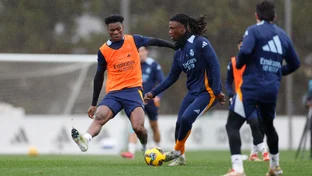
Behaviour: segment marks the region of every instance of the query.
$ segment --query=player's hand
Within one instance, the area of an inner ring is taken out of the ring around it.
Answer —
[[[154,100],[154,103],[156,107],[159,107],[160,105],[160,99],[157,95],[153,100]]]
[[[144,104],[145,104],[149,103],[147,102],[153,99],[154,97],[154,95],[150,92],[149,92],[145,94],[144,97]]]
[[[219,95],[216,96],[217,101],[222,105],[224,105],[226,101],[225,94],[224,95],[221,91],[219,94]]]
[[[96,110],[96,106],[90,106],[88,110],[88,114],[89,118],[93,119],[94,117],[95,112]]]

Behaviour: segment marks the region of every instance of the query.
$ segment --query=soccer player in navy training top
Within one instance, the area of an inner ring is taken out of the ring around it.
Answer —
[[[258,119],[258,112],[256,108],[248,120],[247,118],[247,122],[249,125],[252,133],[253,141],[253,145],[251,149],[251,153],[249,159],[251,161],[261,161],[258,156],[258,152],[262,152],[263,161],[269,161],[269,155],[267,151],[265,143],[263,141],[264,133],[261,123],[259,123],[261,119]],[[245,69],[245,66],[239,69],[236,68],[236,58],[232,57],[227,67],[227,73],[225,85],[227,93],[229,97],[230,101],[231,104],[232,102],[232,98],[236,92],[237,88],[238,88],[242,81],[242,75]],[[237,46],[239,50],[240,48],[243,40],[242,39],[240,39]],[[234,91],[233,88],[233,83],[234,85]]]
[[[164,77],[163,71],[162,70],[160,64],[152,58],[148,56],[149,51],[147,47],[143,46],[139,48],[139,53],[141,61],[141,65],[143,84],[143,93],[149,92],[150,91],[158,84],[163,81]],[[154,101],[150,101],[145,105],[144,106],[145,112],[146,114],[149,119],[151,130],[152,128],[154,144],[159,147],[160,139],[160,134],[157,121],[158,119],[158,108],[160,105],[160,97],[158,96],[154,98]],[[137,141],[137,137],[132,128],[131,129],[131,134],[129,135],[128,142],[128,150],[127,152],[123,152],[122,151],[121,156],[125,158],[133,159],[135,155],[136,145]]]
[[[279,165],[279,159],[278,136],[273,124],[275,116],[276,103],[281,77],[290,74],[300,67],[300,62],[291,41],[285,32],[273,23],[275,16],[275,7],[273,3],[269,1],[260,1],[256,7],[256,18],[258,23],[247,28],[244,36],[243,43],[237,56],[236,68],[240,69],[245,65],[245,70],[243,74],[243,79],[242,83],[238,89],[237,94],[233,97],[233,101],[226,126],[228,133],[231,154],[232,166],[232,170],[224,176],[241,176],[245,175],[241,153],[241,143],[239,130],[246,119],[250,117],[253,111],[258,108],[263,123],[264,131],[267,137],[267,142],[270,154],[270,167],[267,176],[282,175],[283,172]],[[283,59],[285,59],[287,65],[283,65]]]
[[[160,93],[170,87],[173,83],[177,81],[181,72],[185,72],[187,77],[187,85],[188,91],[181,105],[178,115],[175,132],[176,145],[172,151],[165,153],[165,162],[176,159],[171,165],[185,165],[185,158],[184,154],[185,150],[185,143],[191,131],[192,125],[197,118],[202,115],[218,101],[223,105],[225,102],[225,96],[221,91],[220,64],[213,48],[205,36],[201,36],[205,31],[207,22],[205,16],[201,16],[197,21],[185,14],[176,14],[170,18],[169,27],[169,34],[175,43],[177,51],[175,52],[171,70],[169,74],[164,81],[151,91],[145,94],[145,101],[151,100]]]
[[[89,142],[91,142],[92,138],[98,135],[102,127],[120,111],[124,109],[126,114],[131,122],[132,127],[139,139],[142,145],[142,150],[145,151],[147,142],[147,131],[144,126],[144,120],[145,120],[143,107],[142,76],[140,61],[138,50],[141,46],[161,46],[170,48],[174,48],[174,45],[170,42],[156,38],[144,37],[140,35],[127,35],[123,33],[123,25],[122,23],[124,19],[121,15],[112,15],[105,18],[105,22],[107,26],[107,30],[111,38],[99,48],[98,55],[98,65],[94,80],[93,98],[91,105],[88,110],[88,116],[93,119],[94,118],[86,133],[82,134],[74,128],[72,130],[72,137],[75,142],[83,152],[87,151]],[[97,103],[104,79],[104,73],[107,69],[106,94],[97,107]]]

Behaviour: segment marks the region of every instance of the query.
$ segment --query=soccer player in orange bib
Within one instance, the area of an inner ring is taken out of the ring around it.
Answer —
[[[75,142],[83,152],[88,151],[88,144],[91,142],[92,138],[98,135],[102,127],[120,111],[123,109],[131,122],[132,127],[142,145],[142,151],[145,151],[147,140],[147,131],[144,126],[144,116],[142,90],[142,75],[138,50],[142,46],[159,46],[163,47],[174,48],[174,45],[170,42],[156,38],[146,37],[139,35],[127,35],[123,34],[123,17],[119,15],[112,15],[105,18],[105,21],[110,38],[108,41],[101,46],[98,52],[98,64],[97,71],[94,78],[94,86],[92,103],[88,111],[88,115],[91,119],[95,118],[84,135],[74,128],[73,128],[71,132],[72,137]],[[97,102],[103,83],[105,70],[107,70],[106,95],[97,108]]]

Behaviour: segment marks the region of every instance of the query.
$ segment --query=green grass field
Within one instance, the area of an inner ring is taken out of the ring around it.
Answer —
[[[32,157],[21,155],[0,155],[0,176],[40,176],[44,175],[49,176],[113,176],[180,176],[218,176],[226,173],[231,166],[229,161],[230,156],[229,152],[223,151],[198,151],[196,152],[187,152],[187,166],[170,167],[166,164],[160,167],[147,166],[144,161],[142,155],[138,154],[134,160],[126,160],[118,156],[99,156],[81,155],[77,156],[65,155],[43,155],[36,157]],[[281,160],[280,164],[286,176],[312,176],[312,161],[307,159],[303,160],[294,160],[294,152],[281,152],[280,156]],[[244,163],[246,174],[249,176],[264,176],[268,168],[268,163],[260,162],[252,162],[246,161]]]

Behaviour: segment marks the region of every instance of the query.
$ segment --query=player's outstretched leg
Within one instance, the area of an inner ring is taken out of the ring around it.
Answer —
[[[186,165],[186,159],[184,151],[185,151],[185,147],[183,148],[181,153],[183,153],[182,155],[172,161],[168,166],[175,166]],[[175,141],[177,141],[178,137],[179,129],[180,131],[180,122],[181,118],[179,115],[176,123],[175,132]]]
[[[231,154],[232,168],[228,173],[223,176],[245,176],[243,164],[243,161],[241,153],[241,140],[239,131],[241,127],[245,121],[245,118],[242,117],[236,113],[232,110],[229,110],[229,113],[227,121],[226,128],[229,140]]]
[[[144,119],[145,121],[144,113],[144,109],[143,111],[142,107],[137,107],[131,112],[130,116],[130,120],[132,125],[132,127],[138,138],[139,139],[142,146],[142,149],[141,149],[144,153],[146,150],[147,138],[148,136],[146,128],[144,126]]]
[[[176,159],[182,155],[184,154],[185,148],[185,143],[189,136],[191,132],[192,125],[196,119],[198,117],[196,116],[195,116],[186,111],[182,116],[177,122],[176,129],[179,127],[179,132],[178,130],[177,135],[178,133],[176,143],[174,149],[174,150],[165,153],[165,162],[167,162]]]
[[[71,132],[71,134],[72,138],[77,145],[78,145],[82,152],[83,151],[84,152],[88,150],[88,145],[91,141],[93,137],[97,136],[101,130],[102,126],[113,117],[113,113],[112,112],[107,106],[103,105],[98,107],[94,119],[90,125],[87,131],[87,133],[83,134],[78,131],[77,129],[73,128]]]

